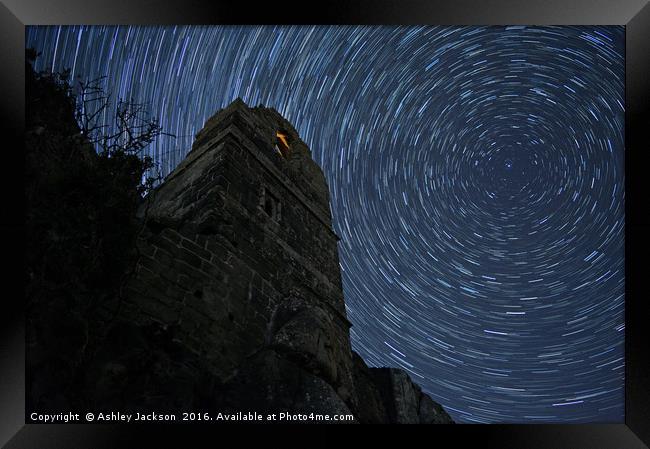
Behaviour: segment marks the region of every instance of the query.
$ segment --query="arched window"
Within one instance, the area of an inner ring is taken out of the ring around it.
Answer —
[[[279,154],[288,159],[290,151],[289,138],[287,133],[280,130],[276,132],[276,139],[275,148]]]

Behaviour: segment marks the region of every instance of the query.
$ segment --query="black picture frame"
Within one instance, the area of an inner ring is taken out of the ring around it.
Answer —
[[[220,434],[225,430],[222,426],[158,425],[25,424],[23,284],[23,187],[24,65],[25,25],[71,24],[342,24],[397,25],[433,24],[442,25],[626,25],[626,202],[625,267],[626,273],[625,424],[469,425],[419,427],[416,433],[443,446],[443,440],[454,441],[454,448],[466,443],[498,448],[643,448],[650,443],[650,365],[646,343],[650,338],[643,311],[644,261],[649,246],[650,214],[646,213],[648,186],[643,176],[642,154],[648,149],[650,90],[650,3],[646,0],[538,0],[522,2],[515,0],[413,0],[400,2],[389,0],[326,1],[315,4],[292,5],[279,2],[200,2],[196,0],[152,0],[138,3],[122,0],[4,0],[0,7],[0,41],[3,136],[14,138],[15,144],[5,147],[2,160],[0,233],[5,260],[13,262],[3,270],[4,308],[2,315],[0,357],[0,442],[10,448],[79,447],[89,448],[166,446],[199,447],[188,442],[199,436]],[[289,441],[308,434],[304,430],[282,431]],[[392,428],[390,434],[403,435],[414,431]],[[254,433],[237,426],[238,436]],[[311,434],[314,426],[302,426]],[[386,433],[372,428],[371,434]]]

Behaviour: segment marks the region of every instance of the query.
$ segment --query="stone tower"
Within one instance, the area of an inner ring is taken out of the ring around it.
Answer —
[[[239,98],[207,121],[186,157],[149,198],[139,212],[146,226],[139,244],[140,261],[127,287],[120,316],[142,327],[151,323],[175,330],[173,340],[205,365],[215,385],[212,404],[225,409],[276,412],[281,408],[293,412],[354,413],[358,420],[376,422],[431,422],[449,419],[444,411],[422,419],[421,404],[433,402],[399,370],[368,368],[358,355],[352,353],[343,295],[336,236],[332,228],[328,188],[324,175],[294,128],[275,109],[262,107],[250,108]]]

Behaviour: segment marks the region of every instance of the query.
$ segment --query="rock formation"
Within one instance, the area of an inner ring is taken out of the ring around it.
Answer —
[[[110,354],[95,364],[97,375],[96,401],[111,400],[119,390],[136,383],[140,397],[149,407],[200,407],[230,411],[353,414],[360,423],[451,423],[449,415],[397,368],[369,368],[351,348],[342,287],[337,245],[338,238],[332,228],[328,189],[325,177],[294,128],[274,109],[262,107],[249,108],[239,99],[208,120],[185,159],[148,198],[138,213],[145,225],[138,244],[139,262],[120,299],[106,307],[108,316],[117,317],[122,326],[116,328],[104,353]],[[144,375],[143,358],[152,372]]]

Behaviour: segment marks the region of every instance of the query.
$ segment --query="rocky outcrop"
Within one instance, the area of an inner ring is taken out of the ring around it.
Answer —
[[[450,423],[451,419],[441,406],[433,401],[430,397],[423,393],[420,387],[416,384],[414,384],[406,372],[400,369],[390,368],[375,368],[377,371],[376,376],[387,378],[383,385],[389,385],[387,391],[388,413],[389,421],[404,424],[410,423],[431,424],[439,424]]]
[[[361,422],[370,423],[428,424],[449,424],[454,422],[443,408],[422,391],[418,385],[414,384],[406,372],[400,369],[390,368],[369,368],[357,353],[353,353],[356,392],[359,398],[363,398],[357,409],[357,416]]]
[[[150,398],[156,398],[155,385],[184,379],[178,391],[182,398],[164,400],[168,408],[175,403],[212,410],[268,413],[354,415],[356,423],[451,423],[449,416],[414,384],[404,370],[368,367],[350,348],[349,324],[345,312],[337,244],[339,239],[332,228],[327,184],[324,175],[291,125],[272,108],[248,108],[240,99],[208,120],[185,160],[166,179],[139,210],[144,226],[138,245],[140,261],[118,304],[106,304],[107,313],[135,329],[158,329],[156,338],[169,342],[165,351],[141,338],[141,353],[162,371],[143,384]],[[140,357],[114,357],[98,363],[97,369],[104,385],[125,384],[127,380],[147,372]],[[164,388],[165,397],[175,396]]]

